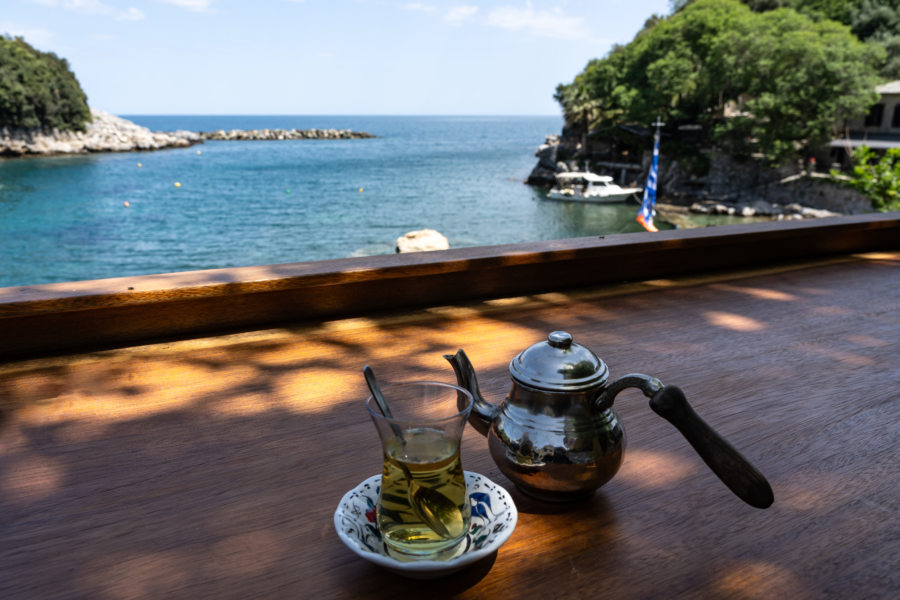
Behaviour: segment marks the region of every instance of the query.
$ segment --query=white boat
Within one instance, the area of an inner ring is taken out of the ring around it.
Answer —
[[[633,195],[642,192],[642,188],[623,188],[613,183],[613,178],[609,176],[603,176],[588,172],[563,172],[556,175],[557,185],[548,192],[548,198],[573,201],[606,203],[623,202]]]

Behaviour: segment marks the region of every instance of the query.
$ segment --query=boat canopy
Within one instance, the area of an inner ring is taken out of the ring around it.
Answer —
[[[590,182],[598,183],[603,182],[609,182],[613,181],[613,178],[609,176],[603,176],[588,172],[563,172],[556,175],[557,179],[562,182],[581,179]]]

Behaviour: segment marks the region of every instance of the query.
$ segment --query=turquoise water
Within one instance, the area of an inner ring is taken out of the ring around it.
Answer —
[[[0,286],[9,286],[259,264],[273,264],[394,252],[394,239],[408,231],[429,227],[443,232],[453,247],[513,243],[637,231],[636,204],[602,206],[549,201],[523,182],[535,164],[534,152],[547,134],[560,132],[561,119],[553,117],[124,116],[137,123],[160,131],[269,128],[347,128],[371,133],[379,137],[364,140],[212,141],[185,149],[0,161]]]

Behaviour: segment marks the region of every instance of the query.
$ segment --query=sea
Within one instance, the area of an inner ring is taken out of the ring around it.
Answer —
[[[261,141],[209,141],[185,149],[0,160],[0,287],[228,267],[284,263],[394,253],[396,239],[407,232],[425,228],[436,229],[448,238],[452,248],[537,241],[642,231],[635,219],[638,203],[606,205],[553,201],[523,182],[536,164],[535,152],[547,135],[561,132],[561,117],[485,116],[164,116],[120,115],[153,131],[284,128],[334,128],[369,132],[374,139]]]

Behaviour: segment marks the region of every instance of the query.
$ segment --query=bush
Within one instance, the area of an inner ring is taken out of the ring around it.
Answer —
[[[852,175],[848,183],[852,187],[867,196],[870,200],[874,209],[883,212],[900,210],[900,148],[890,148],[879,160],[871,149],[865,146],[860,146],[854,150]]]
[[[55,128],[62,130],[84,130],[85,124],[91,120],[86,96],[66,60],[53,54],[36,50],[20,37],[12,38],[0,35],[0,127]]]

